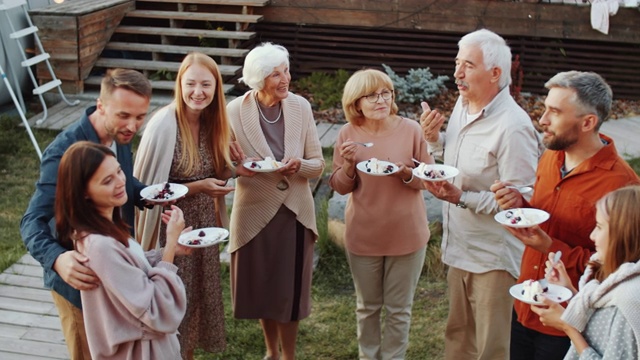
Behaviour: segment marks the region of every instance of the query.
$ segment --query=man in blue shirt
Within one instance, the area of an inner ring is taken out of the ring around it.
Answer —
[[[53,298],[59,313],[65,338],[72,359],[90,359],[82,315],[80,290],[91,290],[98,286],[99,280],[91,270],[83,265],[88,259],[73,249],[63,247],[56,238],[55,229],[54,208],[58,167],[63,154],[73,143],[85,140],[106,145],[114,151],[126,177],[127,202],[121,209],[124,220],[129,224],[133,236],[134,206],[141,208],[144,204],[139,193],[145,186],[132,176],[133,164],[131,142],[146,118],[152,90],[150,83],[143,74],[133,70],[115,69],[106,74],[101,83],[100,95],[95,106],[89,107],[82,118],[57,136],[44,152],[40,169],[40,177],[36,184],[36,190],[22,219],[20,229],[22,238],[30,254],[44,267],[44,282],[46,287],[51,289]]]

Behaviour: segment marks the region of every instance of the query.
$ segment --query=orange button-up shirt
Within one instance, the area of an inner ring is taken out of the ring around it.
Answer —
[[[547,211],[550,215],[549,220],[539,226],[554,240],[548,251],[553,252],[562,251],[562,259],[576,289],[580,276],[584,271],[591,255],[595,250],[595,246],[589,237],[595,225],[595,203],[606,194],[625,185],[640,184],[640,180],[630,166],[618,155],[612,140],[604,135],[599,136],[608,144],[592,157],[584,161],[562,179],[560,170],[564,163],[565,155],[563,151],[546,150],[541,158],[537,169],[535,188],[529,206]],[[549,253],[542,253],[530,247],[526,247],[523,255],[518,283],[531,279],[544,278],[545,264]],[[531,306],[516,300],[514,305],[519,321],[523,326],[545,334],[557,336],[567,336],[564,332],[542,325],[537,314],[531,311]]]

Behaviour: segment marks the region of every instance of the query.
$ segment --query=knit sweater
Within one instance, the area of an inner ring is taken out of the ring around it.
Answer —
[[[314,203],[308,180],[320,176],[324,168],[324,160],[310,104],[307,100],[291,92],[282,102],[283,120],[285,125],[284,142],[284,158],[301,158],[301,166],[298,172],[286,177],[277,172],[256,174],[252,177],[239,177],[236,181],[236,189],[230,223],[230,235],[229,252],[234,252],[252,240],[271,220],[279,209],[283,205],[296,214],[296,219],[306,228],[312,230],[317,239]],[[275,158],[261,129],[258,108],[255,102],[255,91],[250,91],[235,99],[227,105],[228,116],[237,141],[248,158]],[[287,189],[281,191],[277,185],[283,181],[289,185]]]
[[[593,270],[589,265],[579,281],[580,291],[570,302],[561,319],[582,333],[589,325],[593,314],[596,310],[611,307],[616,307],[632,329],[635,336],[637,350],[640,355],[640,310],[640,265],[640,261],[633,263],[624,263],[612,274],[607,277],[602,283],[594,279],[587,281],[593,274]],[[595,253],[590,260],[597,260],[599,254]]]
[[[146,260],[135,253],[132,244],[128,248],[113,238],[92,234],[77,242],[78,251],[90,259],[85,263],[101,281],[97,289],[81,292],[86,333],[92,358],[96,359],[175,360],[180,359],[180,347],[177,337],[177,329],[185,314],[187,302],[184,286],[177,272],[177,266],[161,260],[162,250],[156,250],[145,253]]]
[[[406,184],[400,178],[393,176],[371,176],[356,170],[352,179],[343,171],[344,161],[340,154],[340,146],[348,139],[360,142],[374,142],[374,146],[369,148],[359,147],[356,153],[355,163],[374,158],[404,163],[406,166],[413,167],[412,157],[428,164],[434,161],[427,151],[427,146],[418,122],[403,117],[393,130],[381,136],[374,136],[367,133],[358,126],[347,124],[341,128],[334,148],[333,169],[329,184],[339,194],[350,194],[345,210],[345,238],[348,251],[359,256],[399,256],[412,253],[425,246],[430,237],[430,233],[424,200],[421,192],[424,188],[423,181],[415,176]]]

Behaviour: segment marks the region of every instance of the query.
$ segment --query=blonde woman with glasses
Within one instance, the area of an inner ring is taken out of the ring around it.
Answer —
[[[340,194],[351,194],[345,210],[346,231],[345,235],[347,255],[357,296],[357,324],[360,359],[403,359],[407,349],[413,299],[416,286],[423,266],[426,246],[430,236],[425,204],[422,196],[423,182],[412,175],[412,158],[427,163],[434,163],[433,158],[429,154],[420,126],[416,121],[398,116],[392,80],[380,70],[368,69],[355,72],[345,85],[342,102],[348,123],[341,129],[334,149],[333,170],[330,180],[331,187]],[[392,162],[398,167],[398,171],[384,176],[374,176],[356,169],[357,164],[372,158]],[[381,326],[381,311],[385,309],[384,330]]]

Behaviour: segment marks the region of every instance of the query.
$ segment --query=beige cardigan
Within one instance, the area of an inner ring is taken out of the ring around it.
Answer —
[[[317,230],[313,197],[309,186],[308,179],[319,177],[324,169],[324,161],[311,107],[307,100],[290,92],[288,97],[282,101],[285,125],[284,144],[284,156],[291,158],[302,158],[300,171],[286,178],[278,173],[259,173],[252,177],[238,177],[236,184],[236,190],[230,224],[230,239],[229,252],[235,251],[249,242],[269,223],[282,204],[295,213],[298,221],[313,232],[317,239]],[[261,129],[258,110],[255,100],[255,91],[250,91],[227,104],[227,112],[237,141],[246,155],[250,158],[274,157]],[[289,189],[279,190],[276,186],[283,179],[289,183]]]
[[[177,139],[177,122],[175,108],[175,103],[172,103],[157,111],[149,121],[146,127],[137,151],[134,167],[134,176],[142,182],[149,185],[161,183],[168,180]],[[136,209],[135,234],[136,239],[142,246],[145,251],[157,248],[161,221],[162,206],[156,206],[151,209],[147,209],[143,211]],[[228,220],[225,201],[223,196],[214,199],[217,223],[224,227],[228,227]]]

